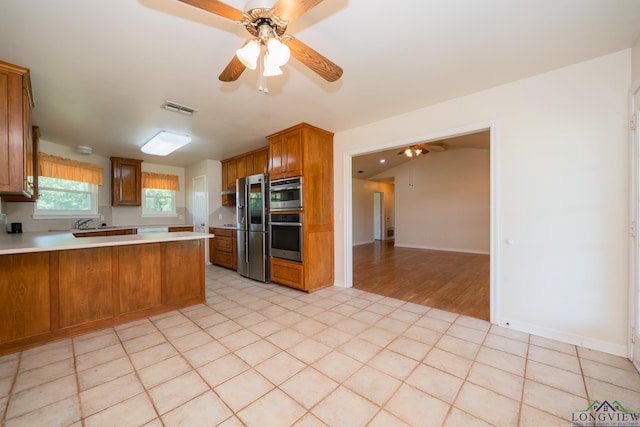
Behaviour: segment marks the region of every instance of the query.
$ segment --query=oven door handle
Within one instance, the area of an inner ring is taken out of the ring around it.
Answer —
[[[270,223],[273,227],[273,225],[280,226],[294,226],[301,227],[302,225],[302,223],[298,222],[299,223],[287,222],[272,222]]]
[[[287,190],[296,189],[300,189],[302,186],[299,184],[293,184],[295,185],[290,185],[274,186],[270,187],[270,192],[275,192]]]

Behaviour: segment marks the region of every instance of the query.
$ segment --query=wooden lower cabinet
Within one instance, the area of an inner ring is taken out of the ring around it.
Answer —
[[[163,244],[163,282],[162,286],[163,294],[163,304],[168,305],[183,305],[190,302],[202,302],[204,299],[204,242],[201,240],[191,240],[187,241],[167,242]]]
[[[59,320],[59,327],[64,328],[69,326],[82,324],[107,318],[113,316],[114,307],[113,300],[113,273],[112,248],[107,246],[102,248],[81,249],[62,251],[58,251],[58,270]]]
[[[235,270],[237,270],[237,233],[235,229],[219,228],[210,228],[209,230],[210,234],[214,234],[214,238],[210,240],[210,262],[216,265]]]
[[[172,226],[168,227],[168,232],[193,232],[194,230],[194,226]]]
[[[304,281],[303,266],[301,263],[277,258],[271,258],[270,264],[271,276],[271,281],[303,290],[306,290]]]
[[[116,248],[117,254],[118,278],[119,287],[118,298],[118,313],[120,314],[161,306],[162,266],[162,252],[160,243],[152,243],[150,244],[124,246]]]
[[[20,254],[0,256],[0,308],[0,343],[44,333],[50,330],[50,289],[49,285],[50,269],[48,253],[38,253],[36,254]]]
[[[172,310],[176,308],[205,302],[204,239],[198,239],[102,247],[8,255],[0,255],[0,355],[75,334],[82,333]]]

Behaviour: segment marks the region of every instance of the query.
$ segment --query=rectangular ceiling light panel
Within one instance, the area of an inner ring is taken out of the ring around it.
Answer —
[[[165,131],[161,131],[141,147],[141,151],[148,154],[163,156],[167,155],[191,142],[191,137],[186,135],[180,135]]]

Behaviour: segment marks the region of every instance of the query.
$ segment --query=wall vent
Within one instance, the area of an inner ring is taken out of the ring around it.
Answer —
[[[163,109],[174,112],[190,116],[197,111],[196,109],[170,101],[166,101],[162,106]]]

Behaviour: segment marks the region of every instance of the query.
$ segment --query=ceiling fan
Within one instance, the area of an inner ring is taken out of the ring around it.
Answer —
[[[429,153],[431,151],[445,151],[444,142],[429,142],[427,143],[417,144],[411,145],[403,149],[396,154],[400,155],[404,155],[407,157],[416,157],[420,155]]]
[[[338,66],[302,42],[290,35],[285,33],[288,25],[297,18],[321,2],[323,0],[249,0],[243,12],[218,0],[179,0],[185,3],[244,25],[247,31],[254,37],[246,41],[219,76],[219,81],[228,82],[237,80],[246,68],[254,69],[260,66],[260,75],[265,77],[282,74],[280,67],[286,63],[291,55],[329,82],[333,82],[341,77],[343,70]]]

